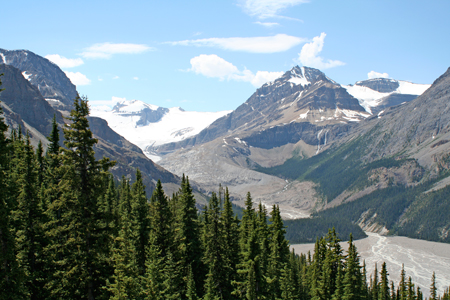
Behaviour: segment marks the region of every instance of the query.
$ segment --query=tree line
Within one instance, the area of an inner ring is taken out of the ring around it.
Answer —
[[[124,177],[117,183],[109,171],[115,163],[106,158],[95,160],[93,147],[97,140],[92,136],[87,118],[89,111],[87,100],[78,97],[74,102],[74,108],[64,129],[64,147],[60,147],[58,126],[54,118],[48,147],[45,153],[41,142],[35,150],[31,145],[29,136],[13,130],[9,138],[5,135],[8,129],[0,114],[0,299],[262,299],[393,299],[397,300],[423,299],[422,291],[403,275],[397,288],[389,280],[385,263],[379,274],[376,270],[368,283],[367,276],[351,237],[346,255],[333,228],[326,236],[317,240],[314,253],[298,255],[290,251],[279,207],[274,205],[270,214],[261,203],[255,208],[248,192],[242,217],[238,218],[234,213],[227,189],[211,194],[208,205],[199,213],[188,177],[182,176],[180,190],[169,197],[165,194],[159,180],[150,198],[146,195],[140,171],[136,169],[136,179],[133,183]],[[438,299],[433,273],[430,299]],[[439,299],[450,299],[448,290]]]

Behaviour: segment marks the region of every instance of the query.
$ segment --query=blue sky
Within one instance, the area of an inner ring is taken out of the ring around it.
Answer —
[[[243,103],[263,82],[272,80],[295,65],[303,65],[317,68],[339,83],[348,85],[375,75],[420,83],[431,83],[450,66],[450,17],[450,1],[327,0],[283,0],[177,1],[45,1],[18,0],[2,2],[0,49],[26,49],[50,59],[59,65],[75,83],[80,94],[85,95],[92,101],[113,102],[120,98],[137,99],[163,107],[180,106],[186,110],[207,111],[231,110]]]

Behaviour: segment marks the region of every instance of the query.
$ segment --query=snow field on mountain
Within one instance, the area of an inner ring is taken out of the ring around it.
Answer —
[[[206,112],[184,111],[178,107],[170,108],[168,112],[157,122],[148,124],[142,127],[136,124],[142,118],[137,113],[145,108],[150,106],[140,101],[137,101],[128,106],[120,107],[120,112],[110,111],[103,111],[94,107],[91,111],[90,115],[104,119],[112,129],[132,143],[141,148],[148,157],[156,162],[160,157],[153,155],[148,147],[153,147],[168,143],[180,141],[197,134],[203,129],[207,127],[217,119],[229,113],[231,111],[211,112]],[[158,107],[152,105],[151,109],[157,109]],[[125,113],[135,113],[137,114],[131,115]]]
[[[417,84],[405,81],[398,81],[399,87],[395,91],[388,93],[383,93],[376,91],[364,86],[356,85],[342,85],[342,87],[346,89],[348,93],[354,97],[359,100],[360,104],[367,112],[371,113],[371,108],[378,106],[383,98],[388,96],[394,93],[401,94],[420,95],[431,86],[428,84]]]

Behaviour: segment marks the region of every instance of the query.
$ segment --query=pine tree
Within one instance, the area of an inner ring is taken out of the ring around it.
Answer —
[[[431,280],[430,291],[430,300],[434,300],[438,299],[437,296],[437,292],[436,281],[435,272],[433,272]]]
[[[11,146],[11,141],[6,138],[6,132],[8,128],[4,121],[2,116],[3,112],[0,105],[0,298],[5,300],[14,299],[23,299],[23,294],[22,277],[16,259],[15,254],[16,248],[14,236],[11,230],[11,220],[12,200],[9,191],[9,171],[8,156]],[[0,88],[2,83],[0,78]]]
[[[413,283],[411,277],[409,277],[407,285],[407,300],[414,300],[416,299],[415,288]]]
[[[223,253],[224,259],[227,263],[227,265],[224,269],[225,272],[224,277],[225,277],[224,282],[226,286],[224,288],[224,294],[229,296],[224,297],[227,299],[231,299],[231,294],[233,290],[231,283],[237,279],[236,273],[236,269],[239,262],[239,242],[238,221],[232,216],[234,215],[229,195],[228,188],[225,189],[223,209],[220,221],[223,227],[223,232],[222,232],[224,247]]]
[[[373,279],[371,289],[371,295],[373,300],[378,300],[379,292],[379,287],[378,274],[377,263],[375,263],[375,266],[373,275]]]
[[[98,219],[103,215],[99,209],[99,201],[102,191],[106,189],[103,185],[105,181],[106,171],[114,164],[105,157],[99,161],[95,160],[93,147],[97,141],[92,136],[87,118],[89,111],[87,100],[77,97],[74,102],[75,109],[71,112],[70,125],[66,125],[64,132],[66,149],[62,152],[60,171],[62,175],[59,185],[61,194],[51,205],[51,210],[61,216],[58,222],[60,226],[55,226],[52,236],[58,240],[55,247],[58,269],[55,273],[55,282],[52,291],[55,297],[70,299],[81,297],[89,299],[94,299],[102,295],[103,291],[100,286],[104,286],[107,264],[105,244],[100,243],[104,240],[104,232],[100,231]]]
[[[344,293],[342,299],[345,300],[361,299],[361,289],[362,283],[360,269],[359,260],[355,245],[353,243],[352,235],[350,235],[349,245],[347,258],[346,263],[346,267],[343,284],[344,286]]]
[[[192,266],[192,271],[196,285],[196,290],[198,295],[203,295],[202,291],[205,273],[203,264],[201,260],[202,253],[199,222],[197,214],[197,210],[195,204],[195,199],[189,181],[189,179],[183,176],[178,198],[178,209],[176,217],[175,234],[176,254],[177,264],[180,269],[180,273],[183,279],[183,285],[180,289],[180,294],[185,295],[186,293],[188,270],[189,266]]]
[[[204,238],[204,256],[203,260],[208,272],[206,276],[205,293],[204,299],[212,300],[217,298],[221,299],[229,297],[228,283],[226,282],[229,272],[229,263],[223,254],[226,252],[224,248],[225,245],[224,240],[223,229],[220,217],[220,204],[217,195],[213,192],[209,202],[209,206],[206,212],[207,220],[204,224],[205,231]]]
[[[270,253],[268,263],[267,281],[269,285],[269,293],[271,298],[274,299],[281,297],[280,281],[281,271],[284,267],[288,260],[289,249],[287,241],[285,239],[285,229],[281,218],[280,211],[278,206],[274,205],[272,210],[270,219],[271,223],[269,227],[270,231],[270,238],[269,245]]]
[[[44,271],[44,266],[45,260],[43,250],[47,243],[45,238],[43,229],[44,217],[40,200],[38,196],[38,167],[34,151],[30,143],[30,139],[27,133],[26,139],[26,143],[23,148],[22,157],[19,161],[18,170],[19,174],[18,183],[18,196],[17,200],[18,204],[17,208],[13,213],[16,220],[17,228],[17,257],[19,264],[25,272],[25,283],[30,299],[40,299],[48,297],[44,292],[44,288],[46,275]]]
[[[382,300],[388,300],[390,299],[389,288],[388,272],[386,267],[386,263],[384,262],[383,261],[382,268],[380,274],[381,275],[381,279],[379,287],[379,299]]]
[[[145,273],[146,248],[149,243],[150,233],[150,209],[145,192],[145,187],[142,180],[141,170],[137,169],[136,174],[136,179],[132,186],[131,190],[132,202],[132,212],[134,224],[133,229],[136,236],[135,243],[137,265],[139,270],[139,274],[142,275]]]
[[[118,300],[125,299],[137,299],[141,294],[141,288],[138,273],[139,275],[139,270],[136,259],[137,257],[133,238],[131,221],[126,216],[121,223],[121,228],[119,232],[119,236],[115,238],[112,254],[112,259],[114,271],[111,282],[107,279],[107,289],[111,295],[110,299]]]
[[[407,298],[407,294],[406,277],[403,263],[402,265],[401,276],[399,284],[398,293],[398,300],[406,300]]]
[[[161,253],[161,257],[165,257],[169,251],[173,251],[173,240],[174,236],[173,231],[173,217],[169,201],[163,190],[162,185],[160,180],[157,181],[156,187],[152,195],[151,200],[151,219],[152,223],[151,227],[155,238],[155,242],[159,249]]]

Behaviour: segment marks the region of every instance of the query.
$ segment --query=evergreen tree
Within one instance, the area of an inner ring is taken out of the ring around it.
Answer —
[[[397,299],[398,297],[398,300],[406,300],[407,298],[407,294],[406,277],[404,267],[403,263],[402,265],[401,276],[399,284]]]
[[[149,206],[145,192],[145,187],[142,180],[141,170],[137,169],[136,174],[136,181],[133,183],[131,191],[132,201],[132,214],[134,223],[133,229],[136,236],[135,241],[135,246],[137,258],[136,258],[139,271],[140,275],[144,275],[145,271],[146,252],[146,248],[149,243],[150,233],[150,210]]]
[[[407,300],[414,300],[416,299],[415,288],[413,283],[411,277],[409,277],[407,285]]]
[[[384,262],[383,261],[382,268],[380,274],[381,275],[381,279],[379,287],[379,299],[382,300],[388,300],[390,299],[389,288],[388,272],[386,267],[386,263]]]
[[[372,284],[371,289],[371,296],[373,300],[378,300],[379,292],[378,272],[377,267],[377,263],[375,263],[375,266],[374,271]]]
[[[30,139],[27,133],[26,139],[26,143],[23,148],[22,158],[19,162],[18,168],[19,176],[17,184],[19,189],[17,200],[18,204],[17,209],[13,213],[16,220],[17,228],[17,256],[19,264],[26,274],[25,283],[30,299],[40,299],[48,297],[44,292],[44,288],[46,275],[44,271],[44,265],[45,261],[44,256],[43,249],[46,245],[43,228],[44,217],[40,200],[38,196],[38,167],[34,151],[30,143]]]
[[[17,263],[15,255],[16,248],[14,236],[11,230],[11,219],[12,201],[9,189],[9,164],[8,164],[11,145],[11,141],[6,138],[6,132],[8,128],[4,121],[2,116],[3,112],[0,105],[0,298],[6,300],[19,299],[23,298],[22,276]],[[1,91],[1,80],[0,78],[0,93]]]
[[[230,263],[226,259],[224,245],[225,247],[223,229],[220,216],[220,204],[217,195],[213,192],[209,202],[209,206],[206,212],[207,220],[204,224],[205,230],[204,239],[205,243],[204,248],[204,256],[203,261],[208,270],[206,278],[204,299],[228,299],[230,296],[230,292],[227,280],[228,276]]]
[[[60,171],[62,175],[59,185],[61,193],[60,197],[53,202],[51,206],[52,211],[60,214],[59,225],[51,235],[58,239],[56,249],[58,253],[56,257],[59,270],[55,272],[56,282],[53,286],[52,292],[54,296],[67,299],[82,298],[92,299],[99,298],[103,292],[101,288],[105,283],[105,279],[107,264],[105,244],[103,242],[105,233],[100,230],[98,220],[102,215],[99,209],[99,201],[102,191],[106,189],[103,185],[105,181],[106,171],[114,164],[105,158],[99,161],[95,160],[93,147],[97,141],[92,136],[87,118],[89,111],[87,100],[77,97],[74,101],[74,109],[70,115],[71,124],[66,126],[64,130],[66,148],[62,154]]]
[[[231,294],[233,289],[231,283],[237,279],[236,273],[236,269],[239,262],[239,242],[238,221],[232,216],[234,215],[229,195],[228,188],[225,189],[224,197],[223,212],[222,210],[221,218],[223,242],[224,246],[223,253],[224,261],[226,261],[227,265],[224,269],[224,281],[225,285],[224,290],[226,295],[225,299],[230,299],[232,298]]]
[[[188,279],[187,283],[187,287],[186,298],[189,300],[197,300],[199,299],[196,292],[195,283],[193,276],[192,268],[190,266],[189,268]]]
[[[119,232],[119,236],[115,238],[112,253],[112,260],[114,271],[111,282],[107,279],[107,289],[111,295],[110,299],[118,300],[127,299],[137,299],[141,294],[141,288],[138,273],[139,275],[139,270],[136,259],[137,257],[133,238],[131,221],[126,216],[121,223],[121,228]]]
[[[163,190],[162,185],[160,180],[157,181],[156,187],[152,195],[151,200],[151,206],[152,210],[151,212],[152,218],[151,216],[152,223],[151,227],[155,238],[155,242],[159,249],[161,257],[166,257],[168,252],[173,250],[173,241],[174,237],[173,230],[173,216],[169,202],[169,201]]]
[[[436,281],[435,272],[433,272],[431,280],[430,291],[430,300],[434,300],[438,299],[437,296],[437,292]]]
[[[361,289],[362,283],[360,269],[359,260],[355,245],[353,243],[352,235],[350,235],[349,245],[344,280],[343,282],[344,288],[343,300],[354,300],[361,299]]]
[[[192,266],[192,271],[196,285],[197,294],[202,295],[205,271],[201,260],[202,256],[202,252],[199,223],[195,201],[191,186],[190,187],[189,179],[183,176],[178,198],[178,209],[176,217],[175,239],[176,247],[176,254],[177,264],[180,269],[180,273],[183,279],[183,286],[179,288],[182,295],[186,295],[188,271],[189,266]]]
[[[281,297],[280,279],[281,275],[281,271],[286,263],[287,263],[289,251],[288,243],[285,239],[285,229],[281,218],[280,211],[278,206],[274,205],[272,210],[270,219],[271,223],[269,227],[270,231],[270,239],[269,244],[270,254],[268,264],[267,281],[269,285],[269,294],[271,299],[276,299]]]

